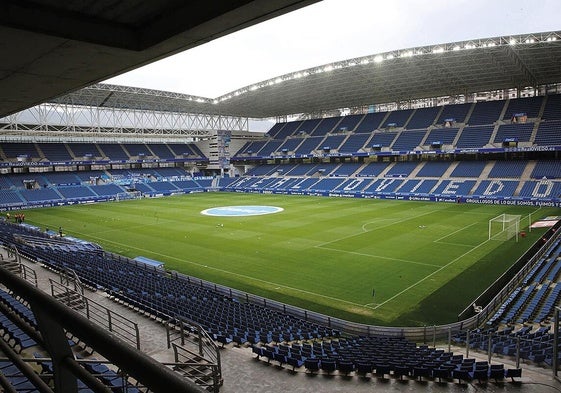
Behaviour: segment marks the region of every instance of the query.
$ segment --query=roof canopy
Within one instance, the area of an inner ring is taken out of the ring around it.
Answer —
[[[132,0],[98,0],[94,1],[58,0],[19,0],[2,2],[0,17],[0,51],[2,58],[0,65],[0,117],[37,105],[55,97],[122,73],[159,59],[201,44],[232,32],[318,1],[314,0],[214,0],[209,4],[197,1],[160,0],[154,1]]]
[[[461,95],[477,92],[529,87],[561,82],[561,31],[489,38],[399,50],[329,64],[284,75],[249,86],[216,98],[206,98],[146,89],[98,84],[59,98],[59,102],[99,106],[184,112],[199,114],[216,114],[256,118],[264,118],[303,113],[311,113],[334,109],[434,97]]]

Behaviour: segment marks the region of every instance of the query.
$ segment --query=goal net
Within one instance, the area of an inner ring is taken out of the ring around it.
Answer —
[[[141,198],[142,195],[140,191],[127,191],[129,192],[120,193],[116,194],[115,199],[116,201],[120,201],[133,199],[137,199]]]
[[[489,220],[489,240],[494,240],[505,241],[514,238],[518,241],[518,236],[520,229],[520,222],[521,216],[519,215],[502,214],[496,217]]]

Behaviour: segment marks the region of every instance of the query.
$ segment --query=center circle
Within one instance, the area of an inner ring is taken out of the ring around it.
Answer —
[[[230,217],[251,216],[271,214],[282,212],[284,209],[280,207],[270,206],[258,206],[251,205],[247,206],[227,206],[211,208],[201,211],[201,214],[209,216]]]

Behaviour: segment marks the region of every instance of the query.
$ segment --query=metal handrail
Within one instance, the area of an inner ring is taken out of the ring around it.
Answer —
[[[27,301],[36,317],[38,328],[45,341],[46,350],[53,360],[53,365],[55,369],[55,389],[69,393],[77,391],[76,382],[78,375],[78,370],[82,369],[74,358],[66,338],[66,331],[85,340],[95,351],[103,356],[113,364],[148,388],[153,392],[166,392],[175,391],[199,393],[205,392],[200,387],[171,370],[147,355],[142,353],[90,321],[80,314],[64,305],[19,277],[0,266],[0,283]],[[97,391],[95,386],[89,386]]]

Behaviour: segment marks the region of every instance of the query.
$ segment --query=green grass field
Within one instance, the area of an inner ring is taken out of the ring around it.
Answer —
[[[131,257],[144,256],[164,262],[166,268],[348,320],[381,325],[418,325],[450,322],[521,255],[544,231],[536,229],[519,242],[488,240],[488,220],[503,213],[524,215],[521,226],[528,227],[527,215],[533,211],[533,218],[559,214],[557,209],[437,203],[385,201],[381,200],[224,193],[203,193],[162,198],[30,210],[26,212],[26,222],[45,228],[63,227],[65,234],[96,242],[107,250]],[[199,212],[207,208],[232,205],[270,205],[284,208],[283,213],[246,217],[206,217]]]

